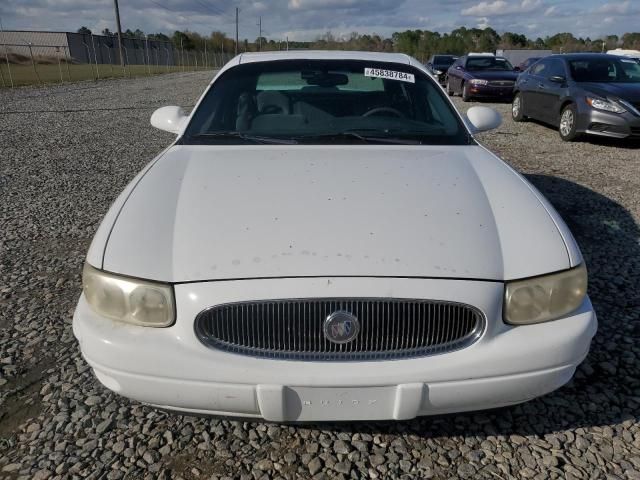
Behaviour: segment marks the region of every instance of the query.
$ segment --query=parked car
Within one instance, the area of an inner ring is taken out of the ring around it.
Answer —
[[[568,141],[576,140],[583,134],[597,135],[619,138],[634,136],[640,136],[640,65],[632,59],[612,55],[591,53],[556,55],[546,57],[520,76],[515,87],[515,95],[512,105],[512,116],[515,121],[522,121],[528,118],[539,120],[559,128],[559,133],[562,139]]]
[[[520,72],[524,71],[532,65],[542,58],[543,57],[532,57],[525,60],[518,65],[514,68],[515,71]]]
[[[426,65],[427,69],[431,72],[441,85],[444,85],[446,82],[446,74],[448,69],[458,57],[451,55],[433,55],[429,60]]]
[[[525,179],[475,140],[474,133],[499,126],[500,114],[487,107],[472,107],[463,118],[419,61],[402,54],[291,51],[241,54],[222,68],[188,117],[180,107],[162,107],[151,116],[151,125],[178,135],[176,140],[137,175],[116,200],[97,231],[87,255],[83,275],[83,289],[72,324],[83,354],[98,378],[108,389],[148,404],[190,413],[226,415],[281,421],[408,419],[416,416],[494,407],[526,401],[566,384],[587,353],[598,322],[586,292],[588,275],[578,246],[554,208]]]
[[[640,50],[623,49],[617,48],[619,49],[610,50],[605,53],[620,56],[632,59],[640,63]]]
[[[502,99],[511,101],[514,87],[518,74],[507,59],[490,55],[465,55],[456,60],[448,70],[446,88],[449,95],[461,94],[463,101],[467,102],[474,98]]]

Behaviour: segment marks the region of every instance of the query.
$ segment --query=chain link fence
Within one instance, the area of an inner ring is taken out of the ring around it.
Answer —
[[[218,69],[234,56],[230,53],[202,50],[186,50],[167,42],[137,38],[123,38],[123,60],[121,65],[120,53],[117,37],[109,37],[89,35],[80,35],[65,45],[49,45],[24,42],[0,43],[0,86],[7,88],[35,84],[59,84],[84,80],[96,80],[104,78],[131,77],[173,72],[181,72]]]

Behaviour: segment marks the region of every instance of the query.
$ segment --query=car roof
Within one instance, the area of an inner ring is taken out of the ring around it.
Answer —
[[[491,58],[501,60],[507,60],[507,58],[503,56],[490,55],[478,54],[469,54],[462,57],[460,58],[473,59],[484,59]]]
[[[596,59],[600,58],[605,59],[620,58],[620,56],[603,53],[569,53],[567,54],[556,54],[545,57],[545,58],[556,58],[569,60],[592,59]]]
[[[299,59],[310,60],[353,60],[376,61],[407,64],[413,64],[412,59],[409,55],[398,53],[390,53],[351,51],[307,50],[291,50],[287,51],[253,52],[243,53],[238,56],[238,64],[257,62],[284,60],[295,60]]]
[[[297,50],[291,50],[287,51],[251,52],[242,53],[233,58],[224,65],[211,80],[211,84],[226,71],[242,64],[277,61],[288,60],[358,60],[362,61],[395,63],[405,65],[410,65],[427,73],[425,67],[415,58],[405,54],[355,51]]]

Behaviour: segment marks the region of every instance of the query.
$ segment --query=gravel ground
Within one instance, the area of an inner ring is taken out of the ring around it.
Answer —
[[[164,104],[192,105],[210,77],[201,72],[37,89],[0,90],[0,413],[0,477],[7,478],[264,478],[488,478],[640,479],[640,341],[640,230],[640,156],[637,143],[600,141],[564,144],[553,129],[535,123],[515,124],[508,118],[500,129],[482,138],[490,147],[531,179],[563,214],[580,244],[591,274],[590,294],[601,321],[588,359],[579,368],[573,381],[558,391],[523,405],[491,411],[420,419],[407,422],[287,426],[182,416],[154,410],[110,393],[95,380],[79,353],[71,329],[71,317],[80,289],[80,271],[90,239],[112,200],[141,167],[173,139],[149,126],[150,111]],[[509,105],[495,106],[507,114]]]

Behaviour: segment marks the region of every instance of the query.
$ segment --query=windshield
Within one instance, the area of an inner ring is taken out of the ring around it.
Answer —
[[[640,65],[631,59],[603,58],[586,58],[588,59],[570,60],[569,64],[571,75],[574,81],[579,82],[622,83],[640,83]]]
[[[330,144],[369,143],[462,145],[472,143],[469,134],[441,90],[431,78],[417,69],[404,64],[347,60],[285,60],[249,63],[231,68],[216,80],[195,112],[181,142],[193,144],[297,143]]]
[[[444,66],[451,66],[457,58],[453,56],[435,56],[433,62],[431,62],[435,65]]]
[[[512,71],[513,67],[507,60],[503,58],[492,57],[486,56],[488,57],[468,57],[466,64],[466,69],[470,71],[488,70],[497,71]]]

